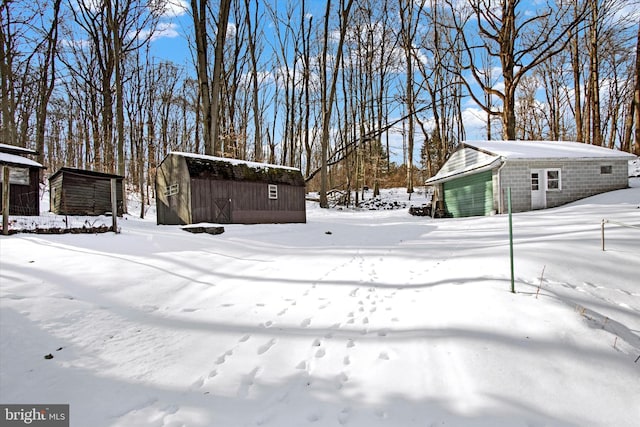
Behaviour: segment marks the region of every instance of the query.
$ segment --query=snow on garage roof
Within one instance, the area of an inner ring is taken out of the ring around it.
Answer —
[[[464,141],[463,146],[471,147],[500,156],[507,159],[546,159],[569,158],[577,159],[584,158],[620,158],[635,159],[634,155],[628,153],[588,144],[576,142],[564,141]]]

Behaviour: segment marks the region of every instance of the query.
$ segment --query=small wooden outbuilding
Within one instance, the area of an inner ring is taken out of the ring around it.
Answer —
[[[49,178],[50,196],[50,211],[55,214],[64,215],[84,215],[91,216],[102,215],[108,212],[112,212],[111,193],[111,179],[116,179],[116,197],[118,210],[117,215],[122,217],[123,211],[123,194],[122,190],[123,176],[80,169],[62,167]]]
[[[24,148],[6,144],[0,144],[0,184],[0,200],[5,200],[2,196],[4,184],[3,179],[5,167],[9,169],[9,215],[26,215],[33,216],[40,214],[39,176],[40,170],[45,168],[39,163],[24,156],[27,155],[37,155],[36,151],[31,150]]]
[[[597,194],[628,187],[629,164],[636,156],[620,151],[582,143],[562,141],[466,141],[461,143],[435,176],[427,180],[425,184],[433,186],[448,216],[461,217],[488,215],[492,213],[507,213],[506,188],[511,188],[513,213],[554,207]]]
[[[168,154],[158,168],[156,184],[157,218],[158,224],[176,225],[206,222],[223,224],[288,223],[306,223],[305,194],[305,182],[299,169],[275,165],[178,152],[173,152]]]

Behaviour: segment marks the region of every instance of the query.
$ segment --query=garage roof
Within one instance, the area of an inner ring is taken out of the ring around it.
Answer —
[[[631,160],[637,157],[632,154],[597,146],[577,142],[561,141],[463,141],[435,176],[427,180],[425,184],[434,184],[496,168],[506,161],[515,160],[547,159],[549,160],[568,159],[578,160],[583,159],[626,159]]]

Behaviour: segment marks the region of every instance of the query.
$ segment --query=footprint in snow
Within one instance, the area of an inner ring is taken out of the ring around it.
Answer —
[[[352,408],[346,407],[338,414],[338,421],[341,425],[345,425],[348,421],[350,415],[351,409]]]
[[[305,318],[301,323],[301,325],[300,326],[305,328],[309,326],[311,322],[311,319],[309,318]]]
[[[341,372],[337,377],[337,381],[340,383],[344,383],[348,381],[349,379],[348,375],[344,372]]]
[[[204,378],[202,377],[199,378],[191,385],[195,388],[201,388],[204,384]]]
[[[242,379],[237,395],[240,397],[244,398],[248,397],[250,389],[254,384],[256,378],[260,370],[260,367],[256,367]]]
[[[276,343],[276,339],[271,339],[266,343],[258,347],[257,354],[260,355],[264,354],[265,353],[273,347]]]
[[[313,413],[307,416],[307,420],[310,422],[316,422],[320,420],[321,418],[320,414],[316,413]]]
[[[233,351],[231,350],[227,350],[223,355],[219,356],[217,360],[216,359],[216,364],[220,365],[224,363],[225,363],[227,356],[231,356],[233,353]]]

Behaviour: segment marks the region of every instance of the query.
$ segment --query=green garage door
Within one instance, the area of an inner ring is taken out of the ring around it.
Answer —
[[[445,209],[455,217],[481,216],[490,214],[493,209],[492,170],[490,170],[476,174],[467,176],[443,183],[444,195]]]

